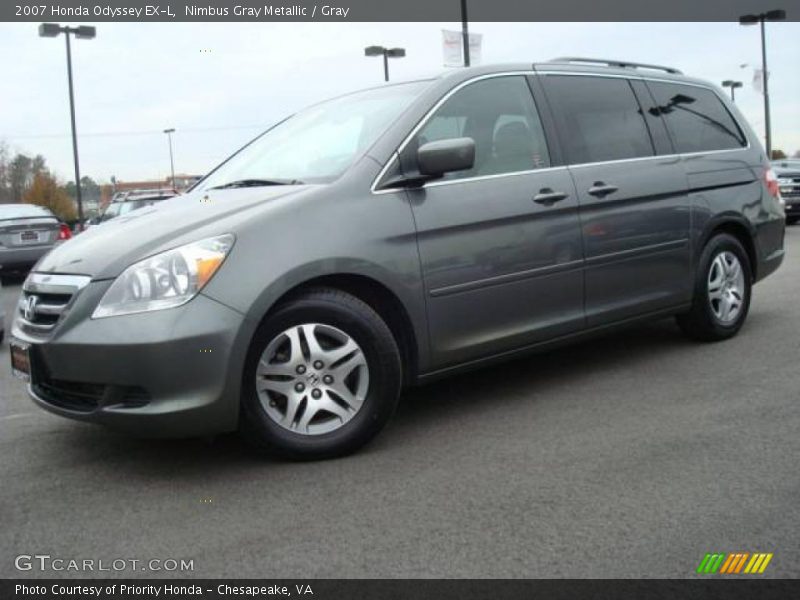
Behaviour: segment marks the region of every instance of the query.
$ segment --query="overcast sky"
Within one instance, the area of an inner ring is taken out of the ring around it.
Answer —
[[[459,29],[460,23],[404,23],[146,24],[98,23],[96,40],[72,42],[82,174],[106,182],[113,174],[122,181],[166,177],[170,168],[165,128],[174,127],[175,166],[178,173],[202,174],[270,124],[310,103],[348,91],[382,83],[382,60],[362,56],[365,45],[404,46],[408,57],[390,61],[392,80],[408,80],[442,71],[441,29]],[[564,55],[618,58],[674,66],[689,74],[719,83],[722,79],[741,79],[746,85],[737,92],[737,102],[752,125],[763,136],[763,99],[752,87],[752,67],[740,68],[740,64],[760,65],[759,29],[731,23],[473,23],[471,30],[483,34],[483,63],[540,61]],[[61,179],[73,178],[64,40],[37,37],[37,24],[0,24],[0,55],[5,56],[0,104],[0,137],[15,151],[42,154]],[[774,147],[793,153],[800,148],[800,23],[768,23],[768,44]]]

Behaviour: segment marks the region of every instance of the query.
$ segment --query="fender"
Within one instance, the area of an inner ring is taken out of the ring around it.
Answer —
[[[726,212],[715,214],[709,218],[702,228],[697,238],[697,242],[695,256],[699,256],[699,254],[711,237],[714,231],[724,226],[733,224],[747,233],[749,245],[745,243],[745,249],[750,256],[751,262],[751,267],[755,279],[759,264],[762,259],[760,250],[757,243],[758,236],[756,226],[749,220],[740,214],[733,211],[726,211]],[[694,261],[693,270],[697,267],[696,261]]]

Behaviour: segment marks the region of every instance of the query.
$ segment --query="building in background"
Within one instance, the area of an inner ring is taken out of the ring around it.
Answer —
[[[171,177],[167,177],[167,182],[169,182],[169,186],[177,191],[181,192],[187,189],[203,177],[199,175],[178,174],[174,176],[174,182]]]

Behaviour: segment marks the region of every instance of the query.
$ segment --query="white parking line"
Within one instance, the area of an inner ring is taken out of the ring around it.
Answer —
[[[0,415],[0,420],[9,420],[31,416],[33,416],[37,414],[39,414],[34,412],[31,412],[27,413],[23,413],[1,416]]]

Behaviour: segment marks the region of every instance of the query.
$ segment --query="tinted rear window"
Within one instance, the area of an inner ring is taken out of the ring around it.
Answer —
[[[0,204],[0,219],[26,218],[41,217],[53,217],[53,214],[46,208],[40,206],[29,204]]]
[[[654,82],[646,82],[656,100],[656,106],[648,109],[654,114],[661,114],[664,118],[677,152],[682,153],[734,149],[746,146],[746,139],[733,118],[719,98],[713,91],[695,86]]]
[[[654,148],[640,107],[628,80],[620,78],[548,75],[543,80],[547,95],[553,108],[568,160],[572,164],[597,162],[653,156]]]

